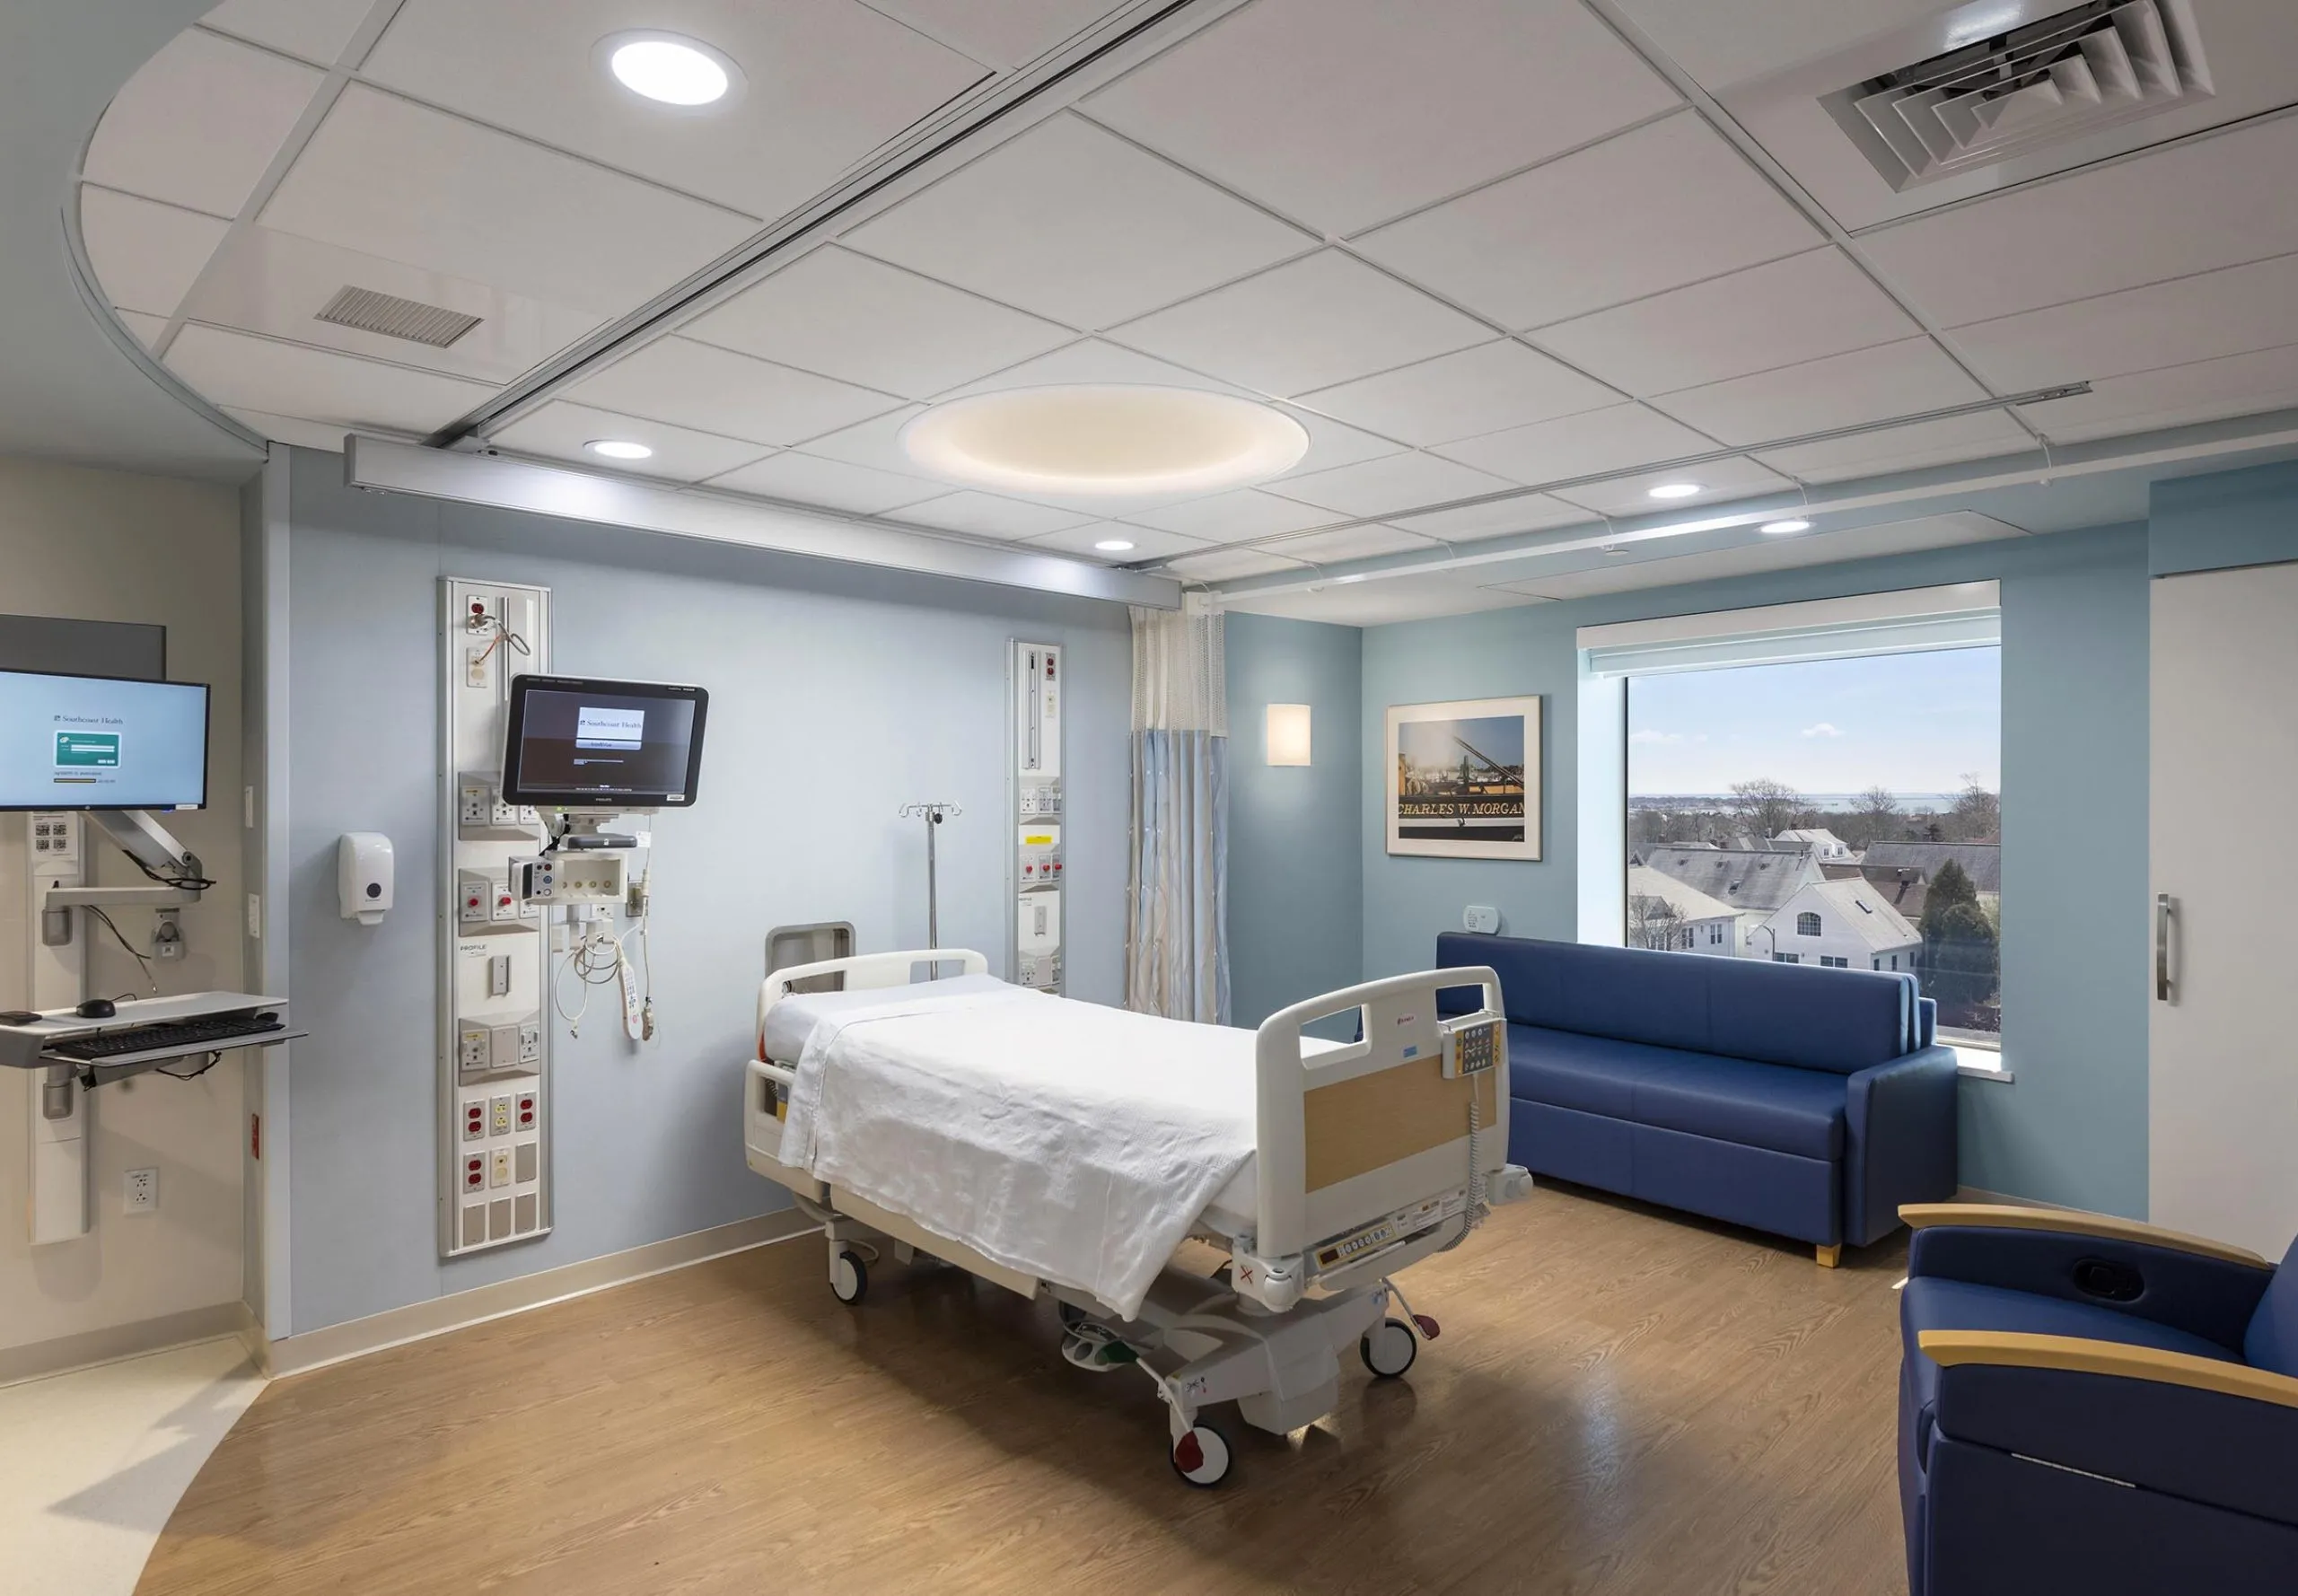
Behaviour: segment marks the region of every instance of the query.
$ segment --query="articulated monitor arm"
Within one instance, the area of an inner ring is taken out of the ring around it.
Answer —
[[[203,874],[201,863],[146,810],[91,811],[84,817],[105,833],[153,879],[153,885],[138,887],[53,887],[45,896],[42,908],[52,910],[74,908],[168,907],[196,902],[210,881]]]

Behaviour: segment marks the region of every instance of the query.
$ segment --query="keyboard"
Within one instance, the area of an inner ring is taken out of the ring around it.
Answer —
[[[47,1054],[91,1062],[162,1049],[184,1052],[219,1049],[236,1046],[248,1039],[285,1030],[284,1022],[274,1013],[264,1011],[189,1022],[138,1025],[50,1043],[46,1049]]]

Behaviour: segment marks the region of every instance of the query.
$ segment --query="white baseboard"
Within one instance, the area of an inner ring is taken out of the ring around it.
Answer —
[[[1994,1205],[2004,1205],[2062,1212],[2081,1212],[2067,1206],[2024,1197],[1994,1192],[1969,1187],[1959,1187],[1954,1200],[1959,1202]]]
[[[273,1341],[260,1347],[259,1361],[266,1373],[275,1378],[302,1372],[583,1295],[818,1230],[818,1225],[794,1207],[417,1303]]]
[[[204,1341],[242,1335],[253,1320],[244,1303],[235,1302],[204,1307],[0,1350],[0,1387]]]

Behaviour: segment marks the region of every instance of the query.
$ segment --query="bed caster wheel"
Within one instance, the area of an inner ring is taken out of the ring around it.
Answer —
[[[1405,1374],[1416,1362],[1418,1338],[1410,1326],[1397,1319],[1388,1318],[1367,1332],[1360,1340],[1360,1355],[1366,1368],[1378,1379],[1397,1379]]]
[[[850,1305],[860,1301],[867,1291],[868,1276],[866,1267],[858,1255],[850,1250],[841,1250],[830,1262],[830,1285],[834,1294],[840,1302]]]
[[[1209,1425],[1200,1423],[1193,1426],[1173,1445],[1171,1455],[1173,1469],[1184,1482],[1197,1488],[1210,1488],[1222,1483],[1230,1472],[1232,1460],[1231,1448],[1223,1434]]]
[[[1056,1302],[1059,1320],[1065,1329],[1074,1331],[1090,1318],[1088,1311],[1064,1302]]]

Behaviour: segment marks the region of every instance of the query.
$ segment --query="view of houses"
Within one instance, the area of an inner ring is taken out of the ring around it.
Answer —
[[[1858,809],[1815,810],[1776,782],[1738,784],[1728,796],[1641,797],[1631,800],[1627,928],[1629,945],[1709,956],[1767,959],[1833,968],[1911,972],[1939,1005],[1942,1028],[1956,1039],[1984,1044],[2000,1035],[2000,841],[1996,795],[1971,783],[1960,794],[1937,795],[1938,810],[1905,811],[1888,792],[1860,794]],[[1793,821],[1764,829],[1766,820]]]

